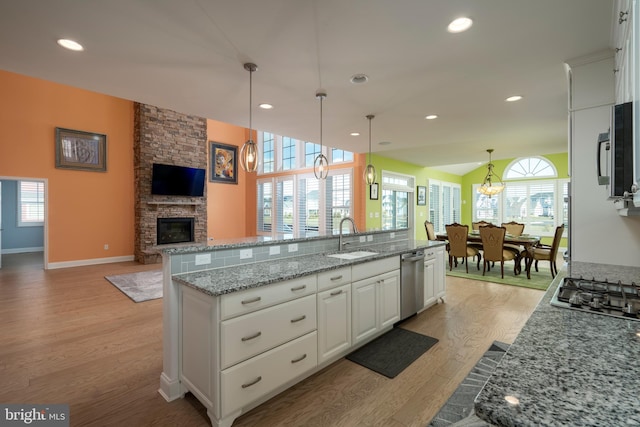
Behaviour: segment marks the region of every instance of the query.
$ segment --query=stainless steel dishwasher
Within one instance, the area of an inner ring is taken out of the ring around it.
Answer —
[[[425,256],[422,250],[412,252],[401,255],[401,274],[400,291],[401,321],[415,314],[422,307],[424,295],[424,260]]]

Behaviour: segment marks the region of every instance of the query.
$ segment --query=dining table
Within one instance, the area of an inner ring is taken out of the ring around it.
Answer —
[[[530,247],[538,245],[540,241],[541,237],[527,234],[523,234],[516,236],[506,233],[504,240],[504,244],[517,245],[522,246],[526,253]],[[467,243],[482,243],[479,231],[477,230],[473,230],[468,234]],[[436,239],[442,241],[447,241],[448,237],[446,233],[436,233]],[[531,266],[531,262],[525,261],[525,268],[528,270]],[[517,271],[521,271],[520,264],[520,258],[517,261],[518,266]]]

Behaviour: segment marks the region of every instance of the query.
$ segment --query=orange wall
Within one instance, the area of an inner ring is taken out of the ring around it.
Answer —
[[[255,236],[256,212],[256,174],[247,174],[237,163],[238,185],[233,184],[213,182],[207,182],[207,214],[208,218],[207,231],[208,238],[221,239]],[[209,142],[215,142],[237,146],[239,157],[240,148],[248,138],[248,129],[209,119],[207,119],[207,134]],[[211,161],[211,152],[208,156],[209,170]]]
[[[0,70],[0,176],[44,178],[48,179],[48,262],[58,262],[133,255],[134,230],[133,135],[133,103],[125,100],[7,72]],[[107,134],[107,172],[95,172],[55,169],[55,127]],[[108,250],[102,249],[106,243],[110,246]]]

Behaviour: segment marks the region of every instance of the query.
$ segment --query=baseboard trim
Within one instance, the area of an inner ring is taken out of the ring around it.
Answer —
[[[42,252],[44,251],[44,247],[27,247],[25,248],[16,248],[2,249],[0,252],[2,255],[9,254],[27,253],[38,252]]]
[[[60,262],[49,263],[47,266],[48,269],[54,269],[74,267],[82,266],[103,264],[120,262],[133,261],[134,259],[134,255],[130,255],[126,256],[90,259],[84,260],[80,260]]]

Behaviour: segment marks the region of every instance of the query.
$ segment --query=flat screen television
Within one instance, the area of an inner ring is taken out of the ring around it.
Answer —
[[[181,196],[202,197],[204,192],[205,178],[205,169],[187,167],[154,163],[152,173],[152,184],[151,193],[157,195],[170,195]]]

